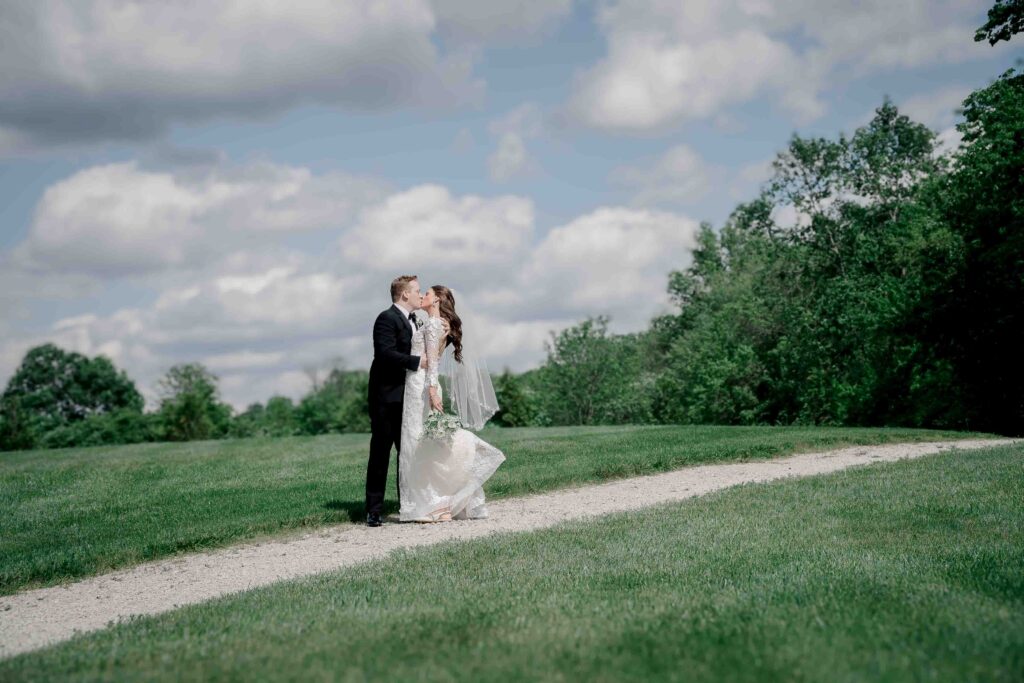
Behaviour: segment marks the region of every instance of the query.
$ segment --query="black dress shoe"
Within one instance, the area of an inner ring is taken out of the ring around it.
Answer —
[[[377,513],[368,513],[366,522],[367,526],[372,527],[378,527],[382,526],[381,514]]]

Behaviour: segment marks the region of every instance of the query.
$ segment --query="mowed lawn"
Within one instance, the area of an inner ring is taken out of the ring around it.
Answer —
[[[741,486],[683,502],[524,534],[509,534],[397,553],[377,562],[255,590],[129,622],[0,663],[2,680],[424,680],[459,681],[574,680],[603,681],[694,680],[759,681],[1020,681],[1024,663],[1024,445],[1014,445],[855,468],[820,477]]]
[[[0,453],[0,594],[86,576],[181,552],[216,547],[285,530],[362,520],[368,435],[332,435],[316,437],[236,440]],[[504,450],[508,458],[487,486],[488,496],[498,498],[717,461],[734,461],[844,445],[957,438],[980,435],[926,430],[825,428],[680,426],[519,429],[488,429],[481,435]],[[393,462],[387,510],[396,511]]]

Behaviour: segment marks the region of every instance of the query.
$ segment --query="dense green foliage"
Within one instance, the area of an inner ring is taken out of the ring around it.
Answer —
[[[228,437],[285,436],[369,431],[367,396],[368,372],[335,367],[296,406],[289,397],[272,396],[265,405],[256,402],[235,416],[230,407],[219,399],[218,378],[200,363],[174,365],[159,382],[160,402],[156,411],[143,413],[143,398],[123,371],[116,371],[109,359],[101,356],[93,359],[46,344],[30,350],[0,401],[0,450],[23,450],[164,441],[187,441]]]
[[[964,102],[964,149],[954,160],[952,172],[937,179],[932,200],[942,220],[955,237],[955,252],[943,289],[931,288],[920,312],[924,343],[935,347],[935,354],[950,366],[954,385],[962,388],[955,411],[960,423],[974,428],[1018,434],[1024,433],[1024,282],[1024,73],[1009,70],[988,87],[972,93]]]
[[[311,437],[256,438],[143,444],[46,452],[28,451],[6,454],[0,464],[0,595],[38,583],[52,583],[181,552],[225,545],[261,534],[365,519],[364,508],[368,436],[360,433]],[[492,499],[669,470],[702,463],[767,458],[787,453],[848,445],[963,437],[961,433],[927,431],[799,427],[612,426],[515,429],[488,428],[482,437],[505,452],[507,460],[487,483],[487,496]],[[385,511],[397,510],[392,476]]]
[[[949,159],[934,154],[934,134],[885,103],[868,126],[837,140],[795,138],[775,162],[775,176],[757,199],[738,208],[719,233],[704,226],[692,266],[671,276],[669,289],[680,313],[655,322],[651,333],[664,353],[664,373],[658,378],[658,419],[672,421],[920,426],[977,429],[1019,434],[1024,430],[1024,318],[1024,77],[1011,71],[965,101],[962,149]],[[782,208],[796,213],[795,225],[780,225],[776,218]]]
[[[538,424],[539,419],[527,394],[527,390],[516,376],[508,370],[494,379],[496,397],[500,408],[491,421],[495,424],[507,427],[520,427]]]
[[[547,362],[533,378],[539,402],[540,419],[556,424],[590,425],[595,424],[639,424],[651,422],[650,402],[652,379],[643,369],[642,337],[637,335],[612,335],[608,333],[606,316],[586,320],[555,335],[549,344]]]
[[[668,290],[677,312],[656,319],[643,335],[609,335],[606,318],[590,319],[552,336],[546,365],[521,377],[502,376],[500,392],[518,402],[514,412],[532,424],[610,424],[636,422],[754,424],[899,425],[1024,434],[1024,161],[1024,75],[1011,69],[963,101],[962,144],[953,151],[938,149],[936,134],[884,102],[870,123],[838,139],[794,137],[773,163],[774,174],[756,198],[737,207],[720,230],[702,223],[691,266],[669,274]],[[997,3],[984,30],[1003,40],[1020,31],[1021,2]]]
[[[312,434],[360,432],[369,432],[368,384],[369,372],[361,370],[345,370],[339,366],[331,369],[324,381],[314,386],[311,392],[304,397],[296,410],[299,434]]]
[[[0,400],[0,445],[9,448],[32,448],[43,444],[42,438],[56,430],[74,430],[90,418],[98,418],[107,422],[111,413],[141,414],[144,400],[124,371],[117,371],[110,360],[102,356],[90,358],[78,353],[65,351],[52,344],[43,344],[30,350],[10,380]]]
[[[216,377],[199,363],[173,366],[159,384],[161,395],[160,412],[167,440],[179,441],[216,438],[226,435],[231,415],[231,407],[220,402]]]
[[[988,18],[985,24],[977,30],[974,41],[988,40],[991,45],[1004,40],[1008,41],[1014,34],[1024,31],[1024,0],[996,0],[994,6],[988,11]]]
[[[311,391],[295,406],[290,398],[279,396],[271,397],[266,404],[255,403],[231,420],[230,435],[237,437],[311,435],[333,433],[369,432],[368,392],[368,372],[359,370],[349,371],[337,367],[331,369],[324,381],[315,383]]]
[[[856,468],[820,477],[733,488],[680,503],[530,533],[494,535],[475,541],[411,550],[368,564],[257,589],[122,624],[0,662],[0,678],[7,680],[224,680],[653,681],[1019,681],[1024,662],[1024,447],[1017,445],[964,454],[946,453],[916,460]]]
[[[1024,433],[1024,223],[1024,76],[1011,69],[990,85],[971,94],[964,103],[961,148],[952,154],[939,153],[935,133],[905,117],[888,101],[878,108],[872,121],[849,137],[807,139],[796,135],[774,162],[774,175],[757,198],[738,207],[720,231],[702,224],[692,265],[670,275],[668,289],[678,311],[655,320],[645,335],[607,335],[605,319],[588,320],[553,337],[547,362],[529,383],[538,390],[533,412],[558,425],[637,422],[765,424],[895,425]]]

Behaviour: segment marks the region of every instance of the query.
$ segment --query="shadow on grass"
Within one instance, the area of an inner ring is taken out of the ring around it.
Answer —
[[[330,500],[325,503],[323,507],[327,509],[342,511],[347,514],[349,521],[356,523],[362,523],[366,521],[366,509],[364,500],[351,500],[347,501],[339,500]],[[399,505],[397,501],[389,500],[385,500],[383,512],[384,516],[399,512]]]

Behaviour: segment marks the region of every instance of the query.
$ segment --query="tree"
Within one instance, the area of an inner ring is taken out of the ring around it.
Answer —
[[[611,336],[606,329],[610,318],[598,316],[555,334],[547,344],[548,356],[540,376],[544,414],[555,424],[597,424],[642,423],[651,421],[649,379],[643,372],[640,337],[633,335]]]
[[[221,437],[227,433],[232,410],[229,406],[220,402],[216,376],[199,363],[174,365],[158,383],[158,389],[161,395],[160,413],[166,436],[169,440],[186,441]]]
[[[49,431],[41,438],[41,446],[48,448],[64,448],[136,443],[155,441],[162,439],[162,433],[159,416],[153,413],[144,413],[128,409],[124,409],[110,413],[96,414]]]
[[[1012,36],[1024,30],[1024,0],[997,0],[988,13],[988,20],[976,32],[974,39],[977,42],[988,40],[991,46],[1000,41],[1009,41]]]
[[[295,411],[298,432],[304,434],[319,434],[335,432],[369,432],[368,381],[368,372],[358,370],[345,370],[340,360],[336,359],[332,363],[333,367],[318,387],[314,387],[300,402]]]
[[[946,171],[946,161],[935,156],[934,132],[902,115],[887,98],[867,125],[837,139],[793,137],[774,163],[775,174],[757,199],[737,207],[719,233],[703,226],[690,268],[670,274],[668,292],[680,311],[654,321],[655,349],[665,370],[658,376],[655,412],[660,420],[678,422],[872,424],[937,420],[945,407],[927,396],[949,396],[935,389],[943,374],[940,367],[926,373],[926,351],[914,334],[914,312],[929,289],[942,286],[938,257],[957,243],[934,209],[921,203],[921,192]],[[776,218],[784,208],[798,218],[783,225]]]
[[[765,298],[758,292],[766,259],[757,260],[751,257],[768,238],[767,233],[755,232],[741,237],[735,224],[727,224],[720,236],[708,226],[703,228],[690,268],[669,274],[669,294],[680,308],[674,336],[657,346],[662,352],[655,388],[654,415],[662,422],[749,423],[757,421],[764,411],[761,391],[766,372],[760,356],[764,347],[771,347],[769,313]]]
[[[264,427],[264,407],[260,402],[256,402],[249,405],[246,410],[232,417],[229,429],[230,436],[238,438],[244,438],[258,436],[265,436]]]
[[[89,417],[124,410],[141,413],[145,401],[124,371],[118,371],[110,360],[103,356],[89,358],[76,352],[67,352],[50,342],[30,349],[9,382],[0,400],[0,412],[3,416],[4,426],[0,431],[3,437],[0,447],[31,447],[49,431]]]
[[[952,172],[938,183],[933,197],[941,217],[959,239],[950,264],[940,261],[950,274],[922,303],[925,332],[921,338],[947,362],[953,381],[962,393],[964,427],[1021,435],[1024,431],[1024,363],[1020,354],[1024,344],[1024,101],[1024,74],[1011,69],[990,85],[971,93],[964,103],[964,121],[957,126],[964,138]]]
[[[273,396],[268,400],[264,413],[264,422],[266,433],[270,436],[290,436],[296,434],[298,425],[295,413],[295,409],[291,398],[280,396]]]
[[[497,379],[495,383],[495,391],[499,409],[492,419],[493,424],[509,427],[522,427],[532,424],[534,413],[519,380],[510,370],[506,369]]]
[[[35,433],[21,409],[17,401],[2,401],[0,405],[0,450],[28,450],[35,447],[37,440]]]

